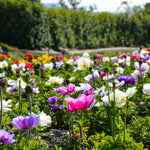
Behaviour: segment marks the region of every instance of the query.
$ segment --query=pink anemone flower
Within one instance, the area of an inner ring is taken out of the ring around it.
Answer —
[[[74,94],[75,86],[74,84],[70,83],[68,86],[68,88],[63,86],[62,86],[59,88],[61,95],[66,95],[70,94],[70,95]]]
[[[95,95],[88,95],[88,96],[84,94],[82,94],[78,96],[79,97],[75,99],[70,97],[66,98],[65,101],[69,104],[68,109],[70,109],[66,111],[76,111],[86,109],[88,109],[94,101]]]

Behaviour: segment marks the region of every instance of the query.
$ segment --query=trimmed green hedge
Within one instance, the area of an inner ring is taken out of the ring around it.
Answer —
[[[3,43],[0,42],[0,48],[1,46],[2,50],[7,51],[17,51],[18,49],[18,48],[10,46],[10,45]]]
[[[145,45],[145,46],[150,44],[150,15],[139,12],[137,12],[131,16],[127,15],[127,13],[123,14],[99,13],[91,13],[81,10],[54,9],[46,9],[42,4],[35,2],[32,3],[26,0],[0,0],[0,41],[19,48],[35,49],[39,49],[43,47],[51,47],[57,49],[58,47],[79,48],[79,49],[86,48],[95,48],[111,46],[132,46]]]
[[[28,48],[32,49],[39,48],[46,46],[49,46],[50,39],[49,28],[49,24],[46,11],[43,5],[39,3],[32,3],[28,1],[24,0],[19,0],[21,1],[15,0],[0,0],[0,41],[7,43],[10,45],[19,47],[20,48]]]

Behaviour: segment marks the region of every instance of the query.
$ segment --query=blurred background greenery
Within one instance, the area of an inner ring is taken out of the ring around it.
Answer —
[[[22,49],[40,49],[46,47],[52,48],[57,50],[58,47],[71,48],[85,49],[90,48],[95,48],[117,46],[136,46],[143,45],[149,48],[150,44],[150,3],[145,4],[145,7],[136,6],[132,8],[132,12],[127,10],[127,11],[120,13],[94,12],[94,7],[87,11],[83,9],[77,9],[78,5],[77,0],[70,0],[70,5],[72,2],[72,9],[67,7],[63,1],[64,0],[60,0],[61,8],[46,8],[42,3],[41,5],[40,0],[0,0],[0,42]]]

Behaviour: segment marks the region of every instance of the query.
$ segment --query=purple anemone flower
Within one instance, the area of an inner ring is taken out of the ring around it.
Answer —
[[[66,71],[64,70],[62,71],[63,75]]]
[[[143,58],[144,62],[145,61],[150,59],[150,55],[145,55]]]
[[[52,103],[58,101],[60,99],[56,96],[52,96],[54,97],[49,97],[47,101],[47,102]]]
[[[9,134],[11,133],[4,131],[6,130],[0,130],[0,145],[7,144],[11,144],[15,142],[15,140],[13,138],[15,134]]]
[[[37,79],[33,78],[29,80],[29,81],[34,83],[36,80]]]
[[[141,65],[137,62],[135,62],[134,65],[135,65],[135,69],[139,71],[146,72],[149,70],[149,65],[146,63],[142,63]]]
[[[95,69],[100,69],[100,66],[96,65],[98,66],[95,66]]]
[[[37,86],[36,85],[35,81],[37,80],[33,78],[29,80],[29,81],[33,83],[33,87]]]
[[[144,105],[145,103],[143,101],[138,104],[140,105]]]
[[[23,116],[19,116],[15,118],[13,118],[12,123],[14,126],[20,130],[30,129],[28,130],[30,130],[37,126],[40,122],[40,116],[38,116],[34,114],[32,114],[32,115],[24,117]]]
[[[49,104],[54,107],[49,111],[52,113],[53,113],[58,109],[56,108],[63,109],[67,107],[64,105],[54,105],[56,106]]]
[[[8,87],[7,90],[8,93],[19,92],[19,86],[15,85],[11,86],[13,87]]]
[[[57,110],[58,106],[59,105],[55,105],[50,111],[52,113],[53,113]]]
[[[41,65],[40,69],[42,70],[46,70],[46,67],[42,67]]]
[[[58,69],[62,67],[61,66],[65,65],[64,64],[61,60],[60,62],[56,62],[56,66],[54,66]]]
[[[59,105],[59,109],[63,109],[67,107],[64,105]]]
[[[5,72],[1,73],[0,74],[0,78],[3,78],[5,76]]]
[[[120,75],[117,80],[120,82],[123,81],[125,81],[126,84],[130,84],[134,82],[135,80],[133,76],[128,76]]]
[[[60,93],[61,91],[60,92],[60,87],[58,88],[53,88],[53,91],[56,93]]]
[[[71,136],[76,140],[80,139],[78,138],[80,137],[74,134]]]

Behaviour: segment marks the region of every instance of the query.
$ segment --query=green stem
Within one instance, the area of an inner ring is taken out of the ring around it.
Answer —
[[[26,143],[25,145],[27,146],[27,143],[29,139],[29,130],[27,130]]]
[[[128,111],[128,98],[126,101],[125,108],[124,121],[124,143],[126,143],[126,123]],[[127,92],[128,85],[126,83],[125,88]]]
[[[71,119],[71,113],[70,115],[71,112],[69,110],[70,108],[68,103],[68,114],[69,126],[69,136],[71,140],[71,122],[70,117]]]
[[[37,139],[39,142],[39,132],[37,128]]]
[[[140,72],[142,83],[142,89],[144,85],[143,74],[142,76],[141,65],[140,68]]]
[[[3,103],[2,90],[2,86],[0,86],[0,90],[1,100],[1,111],[0,124],[0,130],[2,125],[3,112]]]
[[[126,113],[125,111],[124,120],[124,143],[126,143]]]
[[[29,95],[29,99],[30,107],[30,116],[32,113],[32,106],[31,95]]]
[[[39,77],[41,80],[41,71],[40,66],[41,66],[40,64],[38,70],[39,68]]]
[[[21,110],[22,106],[21,101],[21,79],[20,77],[19,84],[19,115],[21,115]],[[23,131],[19,130],[19,137],[18,141],[20,141],[22,138],[22,132]]]
[[[68,103],[68,113],[69,127],[69,135],[71,140],[71,134],[73,131],[72,117],[72,114],[69,110],[70,108]],[[69,96],[69,85],[67,88],[68,94],[68,98]]]
[[[94,89],[96,89],[96,80],[94,80],[93,83],[94,85]]]
[[[19,114],[21,115],[22,102],[21,101],[21,78],[19,81]]]
[[[115,87],[113,87],[114,98],[113,105],[113,140],[115,140],[115,103],[116,105],[115,100]]]
[[[110,117],[111,127],[111,131],[113,139],[114,141],[114,136],[113,127],[113,123],[112,114]]]
[[[109,87],[109,77],[107,72],[107,82],[108,94],[108,100],[110,104],[110,100]]]
[[[101,77],[99,77],[99,85],[101,88]]]
[[[22,137],[22,132],[23,131],[19,130],[19,136],[18,143],[19,143]]]
[[[115,139],[114,136],[114,118],[113,114],[111,115],[110,116],[111,128],[111,132],[113,137],[113,141]],[[107,72],[107,82],[108,94],[108,98],[109,104],[111,104],[109,90],[109,77]],[[114,105],[113,101],[112,104],[113,105]]]
[[[80,135],[82,144],[81,148],[83,149],[81,150],[85,150],[84,143],[84,139],[83,134],[82,125],[80,121]],[[83,111],[81,109],[81,120],[83,116]]]

